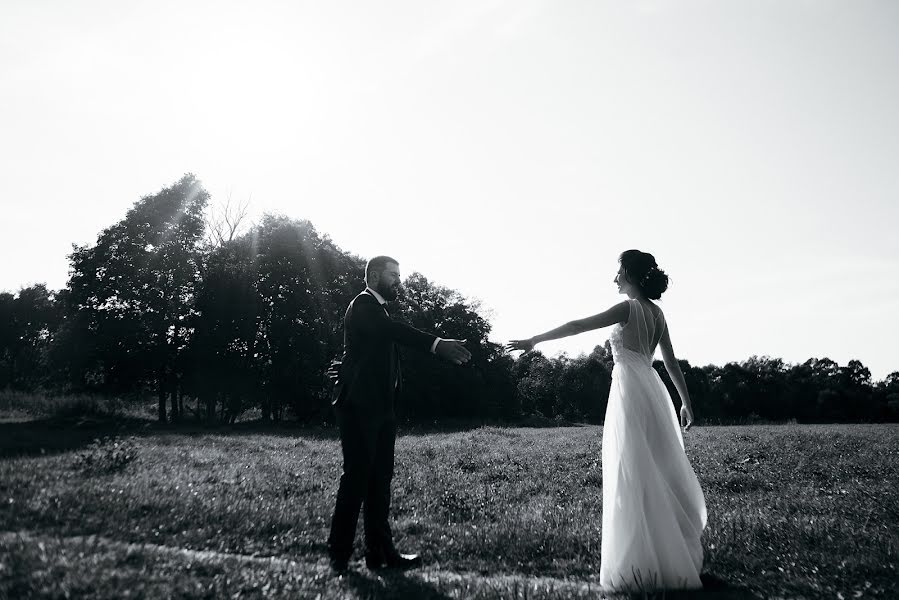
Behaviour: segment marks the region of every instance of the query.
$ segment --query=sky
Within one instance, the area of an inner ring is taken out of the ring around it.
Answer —
[[[64,288],[72,244],[93,244],[101,230],[121,219],[134,202],[194,172],[211,194],[213,204],[248,201],[252,220],[269,211],[312,222],[344,249],[365,257],[388,253],[398,259],[404,276],[415,271],[481,302],[491,318],[494,341],[528,337],[574,319],[598,313],[621,300],[613,283],[619,253],[632,247],[653,253],[672,281],[662,300],[676,353],[696,365],[720,364],[766,354],[794,363],[813,357],[863,361],[876,381],[899,369],[899,302],[899,3],[889,0],[542,1],[538,0],[293,2],[266,0],[253,2],[4,0],[0,5],[0,225],[0,290],[14,291],[37,282]],[[548,355],[587,352],[608,338],[607,328],[539,346]]]

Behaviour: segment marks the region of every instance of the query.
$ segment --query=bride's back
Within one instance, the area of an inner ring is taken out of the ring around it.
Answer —
[[[637,299],[629,299],[629,317],[627,323],[621,328],[620,333],[621,344],[623,348],[640,354],[651,360],[665,329],[665,319],[662,310],[657,306],[648,302],[645,305]]]

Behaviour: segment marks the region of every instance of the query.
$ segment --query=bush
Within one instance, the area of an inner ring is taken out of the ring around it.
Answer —
[[[81,417],[112,418],[127,416],[142,418],[149,418],[154,415],[147,411],[144,405],[136,401],[128,402],[120,397],[112,397],[88,394],[52,394],[41,391],[25,392],[4,389],[0,394],[0,410],[9,415],[19,415],[32,418],[51,418],[68,419]]]
[[[132,437],[122,439],[117,436],[113,438],[106,436],[101,439],[96,439],[83,451],[76,455],[74,467],[86,473],[101,474],[112,473],[120,471],[137,458],[137,448]]]

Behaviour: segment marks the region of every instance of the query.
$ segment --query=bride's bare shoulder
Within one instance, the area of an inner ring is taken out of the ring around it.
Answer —
[[[655,319],[664,319],[665,315],[661,307],[653,302],[649,301],[646,304],[651,312],[651,313]]]

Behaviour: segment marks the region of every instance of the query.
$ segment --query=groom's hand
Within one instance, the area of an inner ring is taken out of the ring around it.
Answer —
[[[443,339],[436,345],[435,353],[443,359],[458,365],[468,362],[471,358],[471,353],[464,346],[465,340]]]

